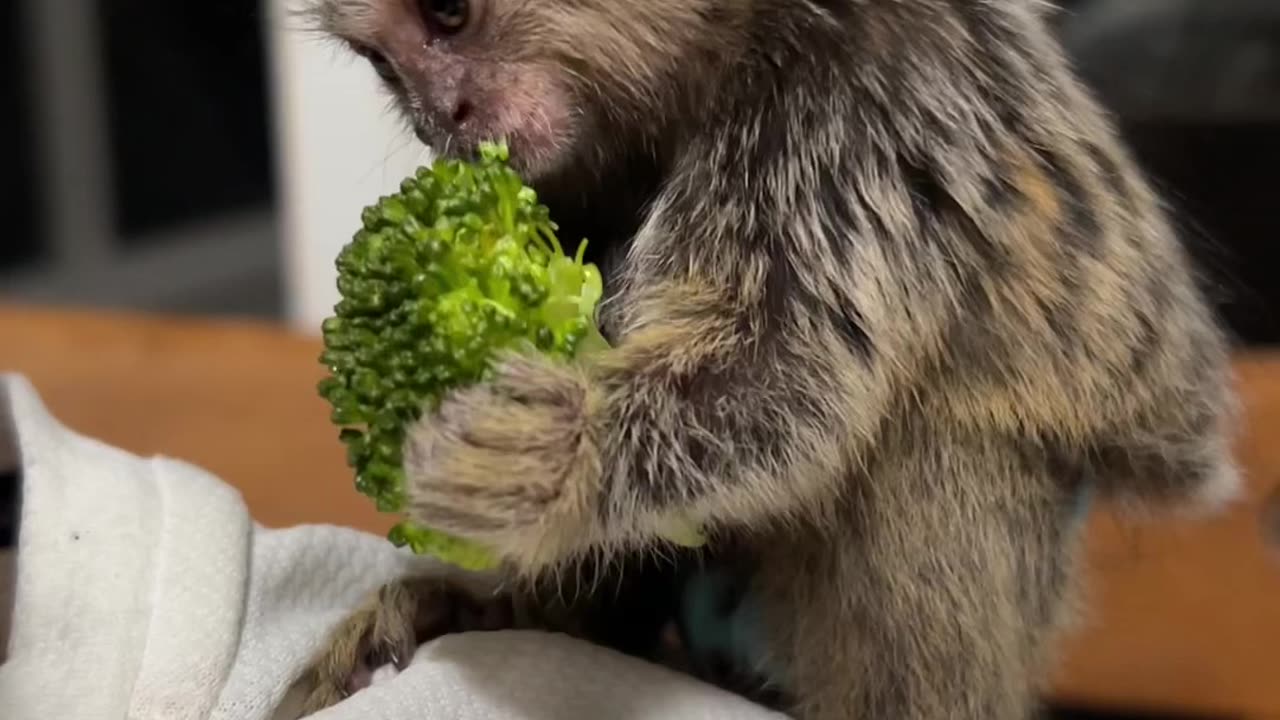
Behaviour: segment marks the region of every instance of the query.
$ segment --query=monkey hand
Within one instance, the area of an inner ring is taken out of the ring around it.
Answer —
[[[600,494],[600,462],[592,420],[595,401],[588,379],[576,369],[537,357],[509,356],[497,365],[493,380],[455,392],[444,399],[439,408],[409,429],[404,450],[406,478],[406,508],[414,522],[487,545],[500,557],[527,571],[534,571],[565,558],[592,536]]]

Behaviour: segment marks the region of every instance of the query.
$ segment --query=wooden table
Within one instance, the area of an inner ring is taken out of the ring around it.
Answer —
[[[175,456],[199,464],[241,489],[253,514],[263,524],[336,523],[382,533],[388,526],[354,490],[324,404],[313,389],[322,372],[317,341],[258,325],[0,307],[0,371],[17,371],[30,377],[56,416],[72,428],[137,453]],[[1144,526],[1124,525],[1101,513],[1089,531],[1090,588],[1094,604],[1085,628],[1068,639],[1068,655],[1053,688],[1059,698],[1088,704],[1183,711],[1216,712],[1252,720],[1280,720],[1280,561],[1263,541],[1259,517],[1263,499],[1280,487],[1280,356],[1249,355],[1238,360],[1239,381],[1247,413],[1247,432],[1238,451],[1251,483],[1248,499],[1228,515],[1205,521],[1161,521]]]

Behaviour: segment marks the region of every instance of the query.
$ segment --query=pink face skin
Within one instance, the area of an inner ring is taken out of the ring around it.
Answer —
[[[347,0],[337,33],[368,60],[396,95],[417,136],[441,156],[469,156],[482,141],[506,140],[514,167],[531,180],[558,170],[567,160],[581,121],[562,71],[550,63],[502,56],[487,24],[490,0]]]

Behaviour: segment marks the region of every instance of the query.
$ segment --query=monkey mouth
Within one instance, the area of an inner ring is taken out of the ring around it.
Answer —
[[[417,139],[435,155],[441,158],[463,160],[474,160],[478,158],[481,141],[466,134],[443,131],[438,130],[425,123],[414,123],[414,133]]]
[[[508,165],[527,182],[533,182],[548,174],[555,172],[567,158],[562,157],[555,139],[535,133],[522,132],[522,128],[510,128],[501,133],[487,132],[492,128],[475,128],[476,131],[454,131],[438,127],[427,119],[413,121],[412,127],[415,136],[434,156],[446,159],[470,161],[478,160],[480,145],[486,141],[503,143],[508,148]]]
[[[479,144],[468,143],[463,139],[449,133],[439,131],[425,123],[415,122],[413,128],[416,139],[438,156],[453,159],[466,159],[475,154]]]

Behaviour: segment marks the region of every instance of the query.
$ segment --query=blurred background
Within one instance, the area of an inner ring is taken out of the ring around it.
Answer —
[[[214,0],[210,3],[145,0],[0,0],[0,218],[0,300],[268,320],[313,334],[336,300],[332,260],[354,230],[361,207],[428,157],[401,128],[375,89],[370,70],[305,30],[282,0]],[[1280,0],[1061,0],[1056,27],[1081,73],[1119,120],[1146,171],[1173,206],[1191,245],[1218,287],[1221,306],[1241,344],[1272,347],[1280,341],[1280,215],[1271,204],[1280,188]],[[13,541],[13,517],[0,512],[0,549]],[[14,478],[0,482],[0,506],[13,506]],[[1119,717],[1062,710],[1061,717]]]
[[[245,316],[288,321],[310,332],[334,303],[332,259],[354,230],[361,207],[427,157],[397,123],[371,81],[368,68],[314,34],[296,14],[299,0],[222,0],[194,3],[147,0],[3,0],[0,9],[0,155],[6,159],[0,199],[9,226],[0,245],[0,298],[152,311]]]
[[[309,332],[333,305],[331,258],[350,235],[363,202],[394,185],[424,154],[398,126],[369,82],[369,71],[305,30],[281,0],[220,0],[194,3],[151,0],[5,0],[0,9],[0,156],[6,159],[0,194],[7,230],[0,244],[0,297],[187,313],[233,314],[283,320]],[[1064,0],[1058,28],[1083,75],[1120,119],[1147,170],[1176,207],[1196,250],[1222,286],[1225,311],[1242,341],[1258,344],[1280,341],[1280,284],[1271,276],[1280,265],[1280,215],[1269,206],[1280,180],[1280,3],[1275,0]]]

